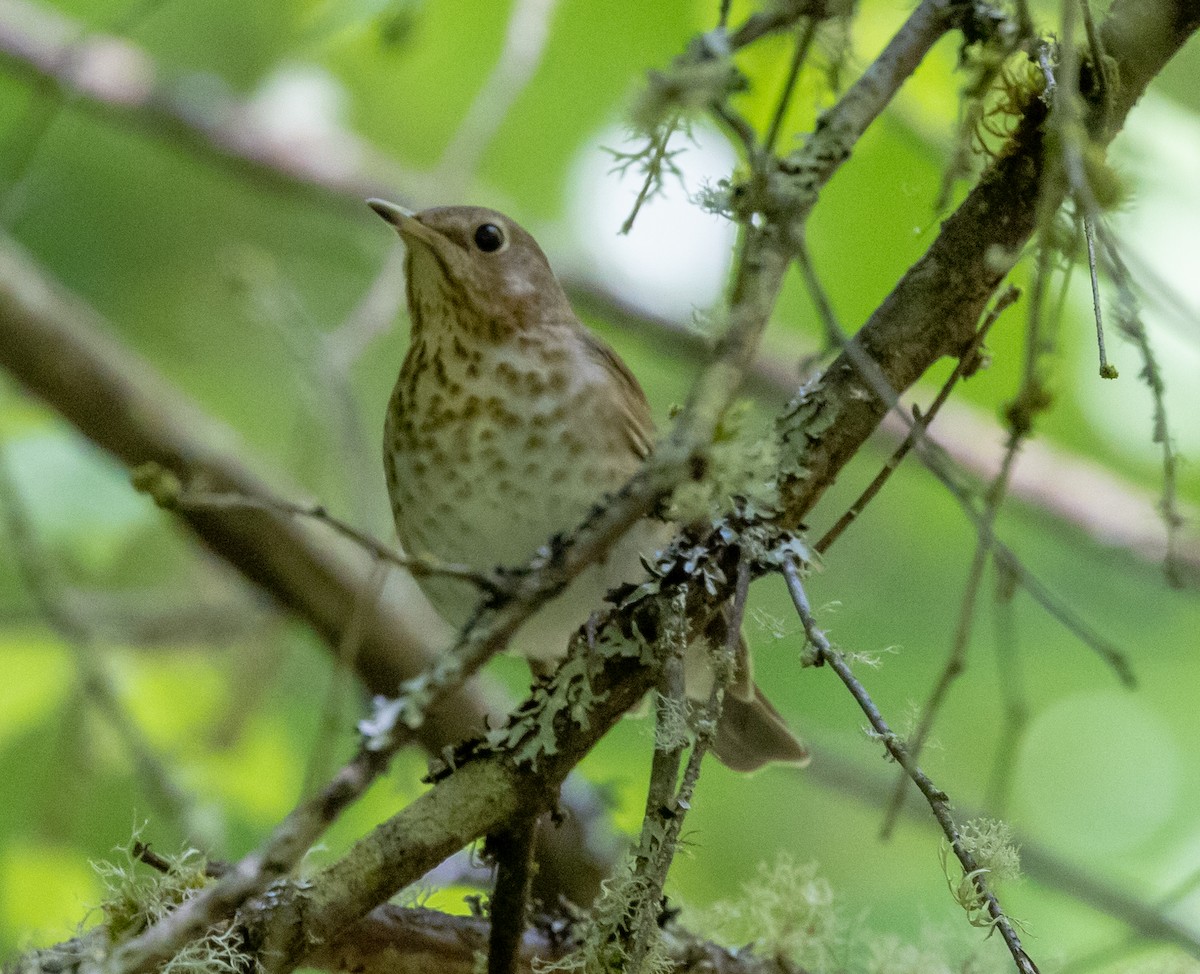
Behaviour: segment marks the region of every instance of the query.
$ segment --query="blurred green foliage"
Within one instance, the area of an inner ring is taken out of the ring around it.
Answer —
[[[0,557],[0,952],[69,936],[101,894],[87,860],[104,857],[145,821],[143,837],[165,852],[193,840],[219,856],[246,852],[350,746],[360,696],[312,635],[240,598],[219,640],[167,627],[151,639],[131,635],[132,604],[170,616],[202,598],[218,606],[239,585],[126,483],[126,473],[8,386],[0,404],[3,456],[61,582],[61,596],[105,619],[93,649],[133,719],[194,803],[188,825],[152,799],[123,745],[85,700],[72,651],[41,619],[10,558]],[[326,371],[327,337],[347,318],[395,241],[372,216],[218,164],[167,135],[137,131],[0,70],[0,178],[6,227],[48,270],[106,314],[114,334],[235,431],[241,448],[267,468],[280,468],[346,518],[390,538],[376,458],[384,404],[404,347],[403,321],[354,362],[344,387]],[[1024,835],[1150,900],[1200,868],[1195,842],[1200,786],[1195,687],[1200,686],[1200,609],[1193,593],[1168,591],[1157,567],[1097,543],[1046,514],[1013,504],[1001,516],[1000,533],[1056,592],[1130,654],[1142,685],[1128,695],[1090,652],[1019,593],[1012,611],[1032,724],[1017,753],[1011,804],[998,810]],[[500,53],[512,4],[451,0],[75,2],[55,8],[95,30],[114,30],[145,48],[201,107],[207,90],[253,96],[290,69],[315,70],[346,125],[414,174],[434,166]],[[728,897],[785,849],[799,862],[815,860],[848,914],[869,913],[870,926],[915,941],[924,926],[963,923],[938,867],[936,836],[909,819],[891,843],[878,842],[879,811],[830,786],[831,776],[771,770],[745,780],[713,765],[703,779],[669,892],[696,906]],[[589,229],[562,227],[576,154],[616,121],[647,67],[662,66],[714,18],[716,3],[684,0],[652,5],[566,0],[557,6],[541,64],[482,157],[474,193],[564,243]],[[953,502],[911,461],[831,554],[810,587],[822,623],[847,650],[898,650],[862,678],[899,728],[927,691],[950,643],[974,538]],[[955,44],[941,44],[825,193],[811,223],[811,251],[845,325],[858,326],[938,232],[933,202],[954,128]],[[761,682],[816,748],[816,761],[842,762],[874,782],[892,780],[851,701],[828,672],[796,670],[801,638],[781,586],[763,583],[754,592],[755,611],[779,622],[750,625]],[[970,666],[949,701],[924,764],[957,801],[976,806],[985,796],[1003,710],[986,592]],[[1073,303],[1060,329],[1055,408],[1043,424],[1053,442],[1155,490],[1156,467],[1121,452],[1093,430],[1074,363],[1094,355],[1089,320]],[[1066,956],[1121,933],[1046,879],[1002,890],[1013,914],[1029,921],[1035,949]],[[619,826],[638,824],[652,732],[648,720],[626,720],[586,762],[584,771],[610,794]],[[685,395],[695,364],[665,355],[660,341],[595,322],[643,378],[660,418]],[[323,862],[420,790],[421,757],[406,754],[312,856]],[[964,385],[960,395],[993,415],[1017,388],[1024,310],[1018,304],[988,340],[995,365]],[[789,280],[767,348],[790,361],[818,346],[820,329],[798,278]],[[786,68],[789,46],[782,37],[752,52],[744,111],[764,122]],[[882,0],[864,3],[845,71],[852,78],[908,11]],[[832,97],[819,70],[800,86],[786,130],[802,134]],[[828,525],[872,474],[883,454],[869,452],[830,493],[817,517]],[[1195,45],[1169,67],[1162,90],[1199,112]],[[1184,469],[1186,497],[1200,498],[1196,465]],[[520,666],[499,667],[516,690],[525,679]]]

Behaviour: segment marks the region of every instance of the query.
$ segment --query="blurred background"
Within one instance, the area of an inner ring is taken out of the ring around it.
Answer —
[[[627,136],[626,111],[647,68],[664,66],[717,17],[713,0],[624,5],[603,0],[208,0],[84,0],[12,3],[0,7],[0,226],[52,275],[101,312],[111,335],[228,429],[227,445],[292,499],[316,502],[381,539],[392,540],[379,453],[384,407],[407,343],[400,242],[360,201],[372,193],[417,206],[473,202],[505,210],[537,235],[586,319],[631,363],[664,424],[700,365],[736,242],[732,226],[689,201],[738,164],[731,144],[701,123],[677,141],[680,176],[619,236],[640,184],[611,170]],[[244,854],[353,748],[364,696],[309,629],[274,609],[129,483],[129,473],[5,377],[0,382],[0,451],[10,494],[0,529],[0,954],[68,937],[103,895],[93,866],[138,830],[160,852],[194,843],[218,857]],[[1200,607],[1195,524],[1183,530],[1184,589],[1169,588],[1162,569],[1166,535],[1153,512],[1163,473],[1137,351],[1110,334],[1119,381],[1099,380],[1087,267],[1075,267],[1062,297],[1052,374],[1055,402],[1022,460],[997,532],[1052,591],[1130,658],[1139,686],[1130,692],[1088,647],[1023,594],[997,604],[986,582],[966,672],[953,689],[922,763],[966,815],[982,809],[1011,823],[1027,852],[1026,878],[1000,890],[1039,961],[1114,960],[1138,903],[1200,944]],[[730,896],[783,853],[818,867],[847,926],[918,947],[966,927],[938,862],[938,835],[914,800],[888,843],[878,837],[894,770],[862,731],[863,717],[830,672],[799,669],[800,629],[780,584],[755,586],[748,629],[762,685],[814,748],[813,768],[739,777],[714,764],[705,772],[667,892],[694,910]],[[974,532],[938,483],[911,459],[831,552],[809,588],[821,622],[843,649],[879,655],[860,675],[894,727],[909,728],[951,648]],[[1144,317],[1165,376],[1184,509],[1200,500],[1200,274],[1200,51],[1193,42],[1155,83],[1112,150],[1127,196],[1112,221],[1144,298]],[[957,128],[957,36],[941,43],[823,194],[809,227],[812,256],[844,325],[856,329],[938,232],[936,201]],[[978,477],[993,471],[1003,449],[1002,407],[1019,385],[1027,307],[1022,300],[991,331],[991,366],[965,382],[932,431]],[[822,329],[797,275],[776,309],[748,423],[762,427],[800,382],[801,363],[822,349]],[[627,718],[582,765],[622,830],[639,826],[653,722]],[[309,858],[320,865],[419,791],[425,758],[407,752]],[[14,518],[22,520],[87,639],[66,640],[32,596],[17,559]],[[911,10],[899,0],[865,0],[850,27],[841,84],[854,79]],[[738,105],[765,126],[789,62],[789,39],[757,44],[741,62],[753,84]],[[798,138],[831,102],[832,34],[799,87],[784,132]],[[839,517],[895,445],[882,433],[823,501],[811,524],[817,534]],[[84,91],[48,84],[38,50],[86,34],[113,37],[85,62],[56,62]],[[119,723],[126,720],[166,771],[166,784],[140,766]],[[519,693],[527,681],[524,664],[497,660],[492,674]],[[464,910],[461,887],[436,888],[420,891],[441,909]],[[87,688],[106,680],[115,720]],[[912,399],[928,404],[948,363]],[[1129,955],[1159,965],[1168,955],[1156,947]],[[1099,910],[1090,883],[1118,896]],[[1057,4],[1037,13],[1052,29]],[[1005,711],[1028,717],[1014,732]]]

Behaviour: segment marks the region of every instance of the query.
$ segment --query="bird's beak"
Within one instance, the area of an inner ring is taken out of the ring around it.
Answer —
[[[419,242],[438,252],[444,249],[446,242],[442,235],[424,225],[414,211],[395,203],[376,198],[366,200],[367,204],[382,218],[394,227],[407,244]]]
[[[377,198],[371,198],[366,200],[367,205],[373,209],[380,217],[398,228],[407,220],[415,219],[415,212],[398,204]]]

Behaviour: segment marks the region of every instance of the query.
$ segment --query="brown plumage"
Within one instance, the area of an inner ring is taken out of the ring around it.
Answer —
[[[441,207],[414,214],[392,204],[372,199],[371,206],[395,227],[407,245],[408,304],[412,321],[411,342],[386,414],[384,446],[385,469],[398,535],[406,550],[484,569],[524,566],[553,535],[574,528],[594,505],[625,482],[653,448],[654,426],[644,391],[618,354],[580,324],[538,244],[522,227],[495,211],[473,207]],[[512,647],[541,668],[563,657],[569,637],[615,585],[644,577],[638,554],[651,554],[670,538],[670,527],[647,519],[628,533],[601,563],[590,567],[527,622],[514,637]],[[728,696],[715,751],[730,766],[748,771],[772,760],[803,762],[808,754],[751,681],[747,662]],[[455,626],[465,622],[479,595],[467,582],[428,576],[419,582],[435,607]],[[703,645],[689,646],[688,693],[706,697],[710,682]]]

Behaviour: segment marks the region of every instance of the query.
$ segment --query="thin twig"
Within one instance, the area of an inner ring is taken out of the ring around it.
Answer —
[[[965,670],[974,623],[979,590],[994,542],[994,527],[1023,435],[1015,432],[1009,438],[999,470],[985,495],[985,502],[976,537],[976,543],[963,594],[951,647],[944,664],[922,707],[915,726],[907,741],[907,746],[914,761],[919,759],[926,741],[953,685]],[[880,830],[881,838],[890,839],[906,794],[909,778],[903,773],[899,775]]]
[[[1102,379],[1118,379],[1118,370],[1109,364],[1106,353],[1101,301],[1099,287],[1093,225],[1091,216],[1085,212],[1083,216],[1083,224],[1085,233],[1096,329],[1099,361],[1099,374]]]
[[[1030,712],[1022,669],[1020,649],[1015,632],[1014,598],[1016,593],[1016,583],[1004,565],[993,561],[996,591],[993,603],[995,623],[994,647],[997,666],[997,680],[1003,707],[1003,721],[997,738],[991,774],[986,793],[986,805],[995,815],[1004,816],[1010,799],[1012,778],[1018,756],[1018,746],[1028,724]]]
[[[296,806],[273,831],[260,848],[245,856],[218,879],[195,894],[137,936],[113,949],[109,969],[120,974],[139,974],[149,971],[217,921],[229,916],[247,900],[290,872],[316,841],[350,804],[357,800],[388,766],[391,754],[362,747],[354,758],[339,770],[320,792]]]
[[[872,481],[836,522],[813,546],[818,555],[826,552],[879,492],[935,418],[965,372],[977,366],[979,352],[991,328],[1006,309],[1017,300],[1020,294],[1018,289],[1010,285],[998,298],[981,325],[967,350],[958,359],[954,369],[927,410],[918,414],[914,405],[914,423],[900,444]]]
[[[1131,278],[1122,258],[1116,241],[1101,221],[1101,209],[1089,181],[1081,143],[1089,136],[1080,120],[1079,73],[1078,57],[1072,42],[1076,7],[1069,0],[1063,4],[1061,56],[1058,87],[1055,92],[1053,117],[1062,147],[1062,170],[1072,194],[1085,215],[1092,219],[1092,228],[1101,241],[1111,276],[1118,288],[1118,313],[1120,330],[1134,345],[1143,361],[1141,375],[1150,389],[1153,406],[1152,441],[1159,445],[1162,457],[1162,486],[1159,507],[1167,535],[1167,549],[1164,568],[1168,581],[1178,586],[1183,584],[1183,575],[1177,560],[1180,529],[1183,523],[1177,500],[1177,465],[1166,407],[1164,380],[1140,316]],[[1111,67],[1097,33],[1092,50],[1097,72],[1103,81]],[[1099,124],[1110,125],[1116,94],[1106,80]],[[1090,22],[1090,12],[1084,2],[1085,26]]]
[[[917,433],[913,448],[926,467],[947,489],[977,532],[982,530],[984,514],[979,511],[971,491],[961,483],[948,457],[903,408],[896,392],[890,385],[879,364],[864,351],[857,336],[851,339],[843,333],[818,278],[812,273],[810,263],[809,284],[816,288],[814,301],[826,316],[825,327],[841,345],[842,353],[874,396],[903,423],[907,431]],[[994,558],[1002,561],[1029,593],[1050,615],[1061,623],[1110,666],[1125,686],[1133,686],[1136,682],[1126,655],[1050,591],[1020,560],[1014,552],[996,538],[991,543]]]
[[[973,631],[979,591],[987,564],[995,543],[995,523],[1006,497],[1010,480],[1020,447],[1031,431],[1034,416],[1045,407],[1046,399],[1040,395],[1041,381],[1039,373],[1041,341],[1039,331],[1045,282],[1050,271],[1048,249],[1044,248],[1039,252],[1038,266],[1033,283],[1025,364],[1021,383],[1015,399],[1008,409],[1010,429],[1000,466],[983,496],[983,505],[975,522],[976,544],[967,576],[951,647],[944,664],[922,707],[915,727],[906,744],[914,761],[919,760],[925,743],[953,685],[965,669]],[[899,773],[881,828],[881,838],[891,838],[908,786],[908,777]]]
[[[803,17],[814,18],[821,16],[827,5],[825,0],[789,0],[789,2],[773,4],[768,8],[757,12],[748,17],[744,23],[730,34],[729,42],[731,50],[737,50],[753,43],[765,36],[788,29]]]
[[[774,152],[780,131],[801,69],[806,59],[817,31],[817,22],[815,18],[806,18],[797,35],[792,60],[769,127],[762,146],[767,153]]]
[[[366,533],[334,516],[322,504],[302,504],[278,497],[252,496],[226,491],[207,491],[184,488],[176,493],[155,496],[164,508],[191,511],[220,510],[255,510],[310,519],[324,525],[356,543],[376,559],[404,569],[416,577],[435,576],[457,579],[471,583],[483,592],[495,595],[505,593],[509,587],[499,575],[462,565],[447,563],[428,555],[403,555]]]
[[[717,27],[722,30],[726,29],[728,22],[732,0],[720,0],[719,12],[718,17]]]
[[[782,569],[792,599],[805,631],[807,639],[821,664],[829,665],[838,675],[870,722],[874,734],[890,755],[905,771],[926,799],[964,872],[971,880],[996,929],[1000,932],[1021,974],[1037,974],[1038,969],[1023,947],[1014,928],[985,879],[985,873],[963,843],[950,810],[948,796],[917,766],[899,737],[886,722],[863,685],[855,676],[840,651],[834,649],[823,632],[818,628],[800,577],[799,566],[789,557]]]
[[[813,208],[822,189],[850,156],[858,141],[881,112],[891,103],[902,84],[914,73],[929,51],[953,26],[950,0],[922,0],[877,57],[831,108],[823,113],[819,125],[803,146],[789,156],[789,169],[799,175],[795,199],[789,200],[786,232],[789,237],[801,237],[800,228]]]
[[[1151,441],[1158,445],[1161,457],[1162,483],[1158,508],[1167,535],[1167,549],[1164,561],[1166,576],[1172,584],[1183,585],[1183,575],[1179,557],[1180,532],[1185,522],[1178,500],[1178,459],[1173,446],[1165,395],[1165,381],[1140,313],[1139,304],[1128,269],[1125,265],[1115,241],[1103,225],[1098,225],[1097,230],[1112,277],[1117,286],[1118,300],[1118,326],[1121,332],[1136,348],[1142,361],[1140,376],[1150,390],[1153,409]]]
[[[1080,7],[1095,75],[1095,81],[1100,102],[1104,107],[1105,116],[1111,110],[1113,94],[1110,68],[1103,44],[1093,18],[1089,0],[1079,0]],[[1108,122],[1106,117],[1103,121]]]

